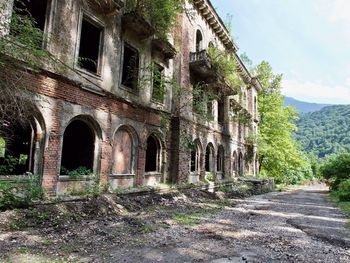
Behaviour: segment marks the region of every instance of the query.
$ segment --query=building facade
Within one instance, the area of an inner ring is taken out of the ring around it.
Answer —
[[[26,8],[31,13],[38,27],[50,38],[43,40],[43,47],[64,67],[56,67],[48,62],[41,71],[25,72],[24,77],[29,88],[35,95],[32,116],[26,125],[14,125],[17,131],[19,148],[6,141],[5,151],[24,160],[16,173],[30,172],[41,177],[43,186],[49,194],[67,194],[84,189],[94,181],[111,189],[134,187],[164,183],[197,183],[208,178],[223,180],[242,175],[257,175],[257,148],[249,137],[254,137],[258,127],[257,96],[261,87],[257,79],[251,76],[237,55],[237,48],[221,20],[208,0],[195,0],[187,6],[191,13],[184,12],[178,15],[175,27],[168,35],[167,41],[155,38],[151,23],[134,13],[126,13],[122,0],[106,1],[105,6],[96,6],[96,1],[56,0],[33,0],[28,2]],[[209,78],[213,71],[208,51],[209,47],[225,50],[235,59],[242,84],[238,87],[229,87],[223,79]],[[20,1],[9,0],[2,13],[9,17]],[[204,107],[200,113],[196,110],[198,99]],[[73,176],[71,172],[78,171],[82,175],[86,170],[86,176]],[[202,88],[199,94],[195,92],[199,82]],[[249,117],[244,121],[240,118],[242,114]],[[211,99],[207,94],[215,94]],[[5,35],[10,33],[3,29]]]

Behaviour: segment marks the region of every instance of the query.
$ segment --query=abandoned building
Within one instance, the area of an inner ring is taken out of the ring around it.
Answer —
[[[165,183],[198,183],[210,177],[220,181],[242,175],[255,176],[258,172],[256,144],[247,138],[257,133],[258,120],[257,105],[257,95],[261,87],[257,79],[251,76],[237,54],[237,47],[209,0],[195,0],[187,4],[192,14],[183,13],[178,15],[176,25],[168,35],[168,40],[156,38],[151,24],[141,17],[125,11],[123,0],[103,1],[114,3],[104,9],[89,0],[28,0],[26,8],[36,22],[36,26],[52,37],[44,41],[42,47],[64,64],[65,68],[55,68],[48,64],[39,72],[26,72],[25,76],[36,98],[32,117],[23,124],[12,123],[17,137],[11,144],[0,137],[0,159],[9,154],[19,159],[14,174],[31,173],[40,176],[44,190],[53,195],[66,194],[83,189],[96,182],[111,189],[135,187]],[[211,47],[228,51],[235,60],[242,83],[239,87],[232,87],[222,78],[211,78],[213,67],[207,50]],[[8,0],[3,11],[11,17],[11,11],[22,1]],[[205,105],[202,112],[197,112],[198,100]],[[199,82],[202,87],[200,93],[194,91]],[[241,113],[249,117],[247,121],[241,121]],[[75,172],[80,176],[71,176]]]

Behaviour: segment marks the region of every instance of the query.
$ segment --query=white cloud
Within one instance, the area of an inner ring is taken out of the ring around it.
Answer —
[[[320,2],[317,1],[317,9],[323,13],[330,21],[334,22],[338,22],[345,23],[349,25],[350,23],[350,18],[349,14],[350,8],[350,1],[348,0],[323,0]]]
[[[295,98],[299,100],[311,102],[325,103],[332,104],[350,104],[350,78],[348,83],[344,85],[328,86],[323,84],[307,81],[290,80],[285,79],[282,84],[283,88],[282,93],[287,96]]]

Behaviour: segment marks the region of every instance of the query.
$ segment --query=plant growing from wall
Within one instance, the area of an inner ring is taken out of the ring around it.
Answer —
[[[177,15],[182,12],[185,8],[185,0],[156,0],[158,1],[150,0],[126,0],[126,12],[134,12],[150,21],[156,32],[156,36],[162,39],[166,39],[168,33],[174,25],[176,20]]]
[[[232,54],[230,53],[226,50],[221,50],[215,47],[209,47],[208,50],[208,54],[211,60],[212,66],[212,67],[216,73],[217,78],[223,78],[228,81],[232,89],[237,93],[239,92],[239,87],[242,86],[243,82],[237,70],[237,62]]]

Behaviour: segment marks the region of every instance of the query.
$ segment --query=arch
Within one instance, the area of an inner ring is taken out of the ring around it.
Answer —
[[[198,174],[200,173],[201,169],[201,163],[202,148],[201,143],[199,139],[195,139],[193,143],[193,147],[191,150],[191,161],[190,166],[191,172]]]
[[[84,121],[79,119],[75,119],[69,123],[64,132],[61,162],[61,175],[66,175],[70,172],[80,168],[89,169],[92,173],[94,170],[94,163],[95,141],[95,134],[91,126]]]
[[[135,174],[135,166],[137,158],[137,151],[138,141],[136,133],[134,129],[130,127],[125,125],[118,128],[114,134],[113,139],[113,157],[112,174]]]
[[[200,52],[203,48],[203,36],[202,32],[198,29],[197,28],[196,35],[196,52]]]
[[[209,143],[206,148],[205,157],[205,171],[208,172],[214,172],[214,163],[215,159],[214,152],[214,147],[212,143]]]
[[[242,152],[239,153],[238,162],[238,172],[239,176],[243,176],[244,174],[244,160]]]
[[[232,167],[233,175],[236,175],[238,170],[237,168],[238,168],[237,152],[235,151],[234,151],[232,159]]]
[[[225,151],[223,146],[221,144],[218,148],[217,159],[217,171],[220,172],[224,173],[225,167]]]
[[[249,173],[250,168],[249,164],[249,160],[247,152],[244,157],[244,165],[245,163],[244,167],[244,171],[247,173]]]
[[[161,171],[161,145],[160,141],[156,135],[155,134],[151,134],[147,139],[146,146],[146,153],[145,168],[145,172],[156,172],[160,173]]]
[[[42,171],[42,162],[46,128],[43,118],[38,108],[28,101],[28,108],[24,114],[26,116],[11,119],[4,121],[5,125],[1,125],[0,134],[0,138],[2,142],[0,146],[0,157],[1,159],[0,164],[3,168],[0,172],[3,175],[20,175],[30,173],[37,175],[41,175]],[[10,161],[12,165],[8,165]]]

